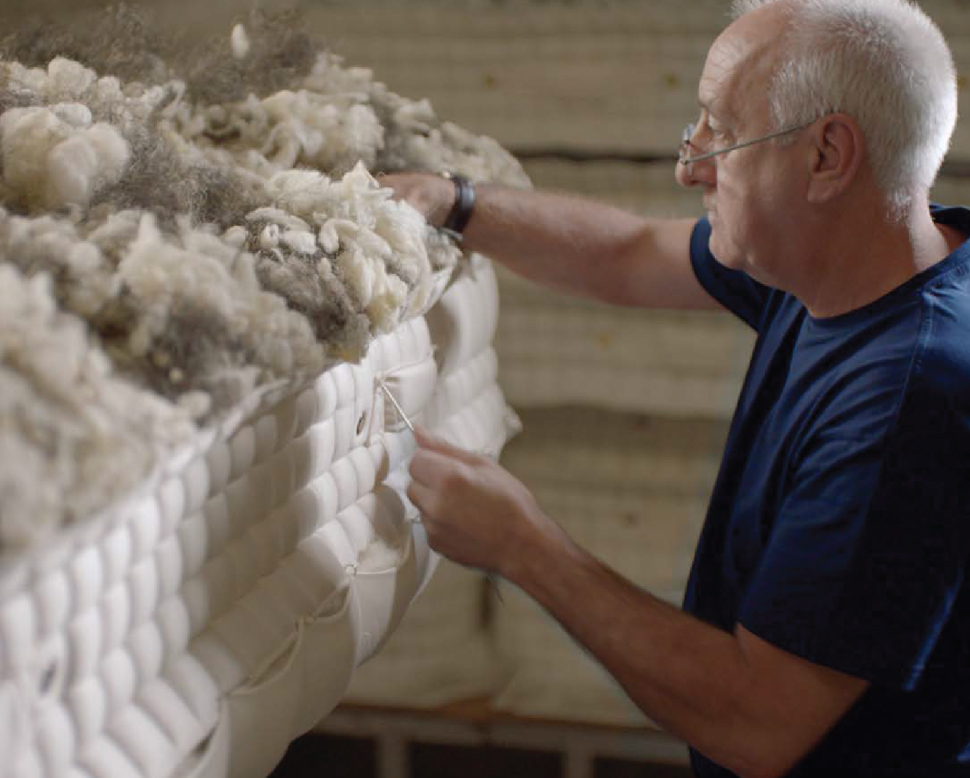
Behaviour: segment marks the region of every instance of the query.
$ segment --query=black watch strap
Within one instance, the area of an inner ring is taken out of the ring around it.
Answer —
[[[468,177],[447,172],[442,175],[452,181],[455,187],[455,201],[442,226],[444,230],[460,239],[472,215],[476,198],[474,186]]]

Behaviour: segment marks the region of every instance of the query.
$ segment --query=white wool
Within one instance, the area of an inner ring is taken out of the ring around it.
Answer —
[[[342,153],[340,159],[354,159],[365,161],[368,167],[372,167],[378,150],[383,146],[384,130],[372,108],[366,105],[353,105],[343,114],[339,137],[345,141],[340,145]],[[332,133],[326,139],[324,150],[335,141]],[[319,160],[322,155],[316,155]]]
[[[47,70],[48,79],[44,90],[48,97],[73,100],[80,97],[97,79],[95,72],[70,59],[59,57],[52,60],[49,64]]]
[[[363,166],[359,164],[338,181],[330,182],[307,171],[280,173],[270,179],[267,185],[281,208],[307,216],[321,226],[317,237],[321,247],[329,254],[337,254],[333,264],[370,318],[376,331],[384,332],[396,325],[404,314],[423,310],[432,288],[428,228],[423,216],[408,204],[391,199],[391,190],[382,189]],[[445,267],[454,266],[458,250],[445,240],[436,243],[436,262]],[[401,279],[387,272],[386,263],[392,261],[417,281],[412,293]]]
[[[360,104],[367,94],[345,94],[323,95],[304,89],[282,90],[259,101],[252,97],[243,103],[227,106],[228,114],[219,126],[231,127],[240,137],[236,152],[239,163],[266,176],[298,166],[309,166],[324,169],[347,168],[361,159],[371,166],[384,142],[384,130],[372,106]],[[194,137],[212,129],[198,112],[187,111],[177,119],[179,130],[185,137]]]
[[[402,309],[407,299],[408,289],[405,283],[396,276],[387,274],[379,265],[375,274],[376,278],[375,292],[367,309],[368,315],[372,318],[375,328],[380,332],[391,332],[400,322]]]
[[[205,112],[201,111],[194,111],[188,106],[182,104],[176,103],[171,112],[171,118],[175,121],[175,126],[180,134],[189,139],[193,139],[201,135],[208,129],[207,117]]]
[[[325,222],[318,232],[318,241],[322,249],[329,254],[335,253],[339,248],[340,242],[340,238],[334,222],[335,220],[330,219]]]
[[[116,128],[106,123],[96,123],[82,133],[82,137],[94,147],[98,155],[100,167],[100,174],[103,179],[113,182],[117,180],[130,159],[130,148],[127,142]]]
[[[375,281],[376,269],[358,247],[354,246],[340,252],[334,260],[335,267],[339,269],[349,287],[357,299],[362,308],[366,308],[370,303],[373,296]]]
[[[0,116],[0,145],[2,145],[3,175],[5,182],[29,204],[40,204],[44,202],[47,176],[46,170],[47,154],[52,147],[67,137],[69,133],[68,127],[50,109],[39,107],[10,109]]]
[[[316,238],[312,233],[307,230],[287,230],[282,233],[281,242],[293,251],[303,254],[314,254],[317,250],[317,243]]]
[[[394,110],[394,120],[403,128],[422,133],[429,132],[435,116],[429,100],[427,98],[417,101],[406,101]]]
[[[409,205],[392,200],[390,190],[381,188],[363,165],[358,164],[338,181],[332,181],[307,171],[292,171],[275,175],[268,181],[268,189],[275,195],[277,206],[309,218],[321,225],[317,240],[327,253],[336,254],[334,266],[360,306],[367,312],[376,331],[385,332],[397,324],[404,312],[418,310],[425,304],[431,282],[418,280],[413,301],[409,302],[409,289],[402,279],[388,273],[386,263],[393,260],[419,280],[430,275],[430,262],[426,246],[427,226],[422,216]]]
[[[127,143],[116,128],[104,123],[86,126],[91,114],[85,107],[62,104],[49,108],[37,107],[7,110],[0,118],[0,142],[2,149],[4,180],[30,210],[55,210],[70,204],[87,205],[96,186],[117,181],[128,162],[130,151]]]
[[[360,197],[369,195],[369,201],[374,202],[387,199],[388,190],[381,190],[378,186],[376,180],[369,172],[362,162],[358,162],[339,182],[340,189],[345,198],[351,202],[356,202]]]
[[[49,482],[49,460],[39,448],[25,445],[23,437],[8,418],[0,422],[0,459],[5,462],[16,462],[17,466],[0,468],[0,546],[20,547],[39,541],[52,532],[62,523],[61,490],[54,488],[38,488],[39,484]],[[0,373],[0,385],[8,399],[12,394],[8,377]]]
[[[279,208],[269,207],[262,207],[253,211],[246,216],[247,221],[268,221],[293,230],[310,230],[309,224],[302,219]]]
[[[51,106],[50,109],[55,115],[59,119],[75,128],[84,129],[90,126],[93,121],[92,111],[84,103],[74,103],[59,103]]]
[[[63,141],[53,148],[47,156],[47,184],[44,199],[45,207],[53,210],[70,203],[84,205],[90,201],[93,186],[99,171],[99,160],[97,149],[85,138],[79,134]]]
[[[120,254],[123,249],[136,238],[143,216],[141,212],[134,210],[123,210],[109,215],[103,223],[94,225],[88,234],[87,239],[105,251],[115,254]]]
[[[266,186],[277,207],[299,216],[312,219],[317,212],[329,212],[332,208],[331,182],[328,177],[315,171],[299,169],[275,174],[267,180]]]
[[[130,337],[129,347],[134,355],[145,355],[165,328],[173,304],[188,302],[221,318],[227,335],[241,342],[254,356],[254,366],[272,378],[287,378],[293,373],[313,374],[322,368],[325,352],[315,340],[308,319],[287,307],[285,300],[260,288],[252,255],[237,249],[209,232],[182,225],[180,246],[165,238],[149,215],[141,220],[137,237],[125,253],[118,270],[129,290],[138,299],[143,315]]]
[[[335,217],[326,219],[323,226],[337,236],[338,240],[351,241],[355,240],[363,228],[356,222],[346,218]],[[322,217],[322,213],[317,215]]]
[[[16,62],[4,63],[5,77],[13,89],[36,93],[41,93],[48,79],[46,70],[39,68],[27,68]]]
[[[82,321],[57,311],[47,275],[26,279],[11,266],[0,263],[0,458],[18,465],[0,470],[0,546],[20,546],[41,539],[61,524],[103,509],[142,481],[164,452],[189,439],[194,429],[186,412],[113,376],[105,355],[88,341]]]
[[[126,253],[119,266],[119,270],[132,292],[142,298],[148,304],[166,313],[176,295],[207,295],[216,308],[231,311],[234,303],[228,296],[229,276],[228,269],[216,258],[204,255],[194,256],[181,247],[167,243],[151,216],[142,217],[137,237]]]
[[[97,187],[118,182],[129,160],[130,150],[126,141],[114,127],[103,123],[98,123],[60,142],[50,150],[47,156],[47,176],[44,200],[47,209],[56,210],[68,204],[87,205]]]
[[[92,99],[99,103],[106,104],[119,102],[123,100],[120,80],[113,76],[105,76],[98,79],[93,86],[93,91]]]
[[[69,248],[67,255],[67,263],[77,275],[77,280],[70,291],[67,302],[69,309],[80,316],[89,317],[96,315],[104,306],[107,301],[116,297],[120,289],[121,282],[117,276],[104,273],[103,257],[97,247],[89,243],[76,243]]]
[[[275,169],[286,169],[296,166],[305,142],[301,126],[296,121],[288,121],[276,125],[270,133],[260,149],[261,153]]]
[[[373,259],[389,259],[393,254],[390,244],[379,234],[372,229],[364,228],[360,228],[356,234],[356,239],[361,250],[369,257]]]
[[[244,26],[241,24],[236,24],[232,30],[231,37],[231,47],[233,55],[236,59],[242,60],[248,55],[250,48],[250,42]]]
[[[309,93],[304,91],[296,92],[289,90],[282,90],[262,100],[261,107],[265,112],[270,122],[282,122],[287,120],[296,113],[305,113],[307,109],[308,97]]]
[[[233,226],[225,231],[222,237],[225,243],[237,249],[242,249],[248,241],[249,233],[244,227],[238,226]]]
[[[374,230],[383,237],[394,251],[402,256],[417,263],[416,269],[425,267],[427,255],[425,241],[426,224],[422,215],[407,202],[388,200],[383,208],[378,212]]]
[[[24,262],[26,267],[37,267],[37,262],[46,260],[48,264],[43,268],[62,277],[63,300],[67,309],[82,316],[94,316],[111,299],[117,296],[121,283],[106,264],[98,247],[80,236],[72,223],[47,217],[32,219],[9,216],[0,208],[0,255],[10,257],[14,262]]]
[[[373,86],[373,73],[371,69],[361,67],[345,68],[342,58],[329,52],[320,52],[310,73],[305,77],[301,86],[309,91],[324,95],[343,95],[358,100],[364,100]]]
[[[260,234],[259,243],[261,249],[266,250],[270,250],[274,249],[278,246],[280,238],[280,229],[278,224],[270,224],[263,228]]]
[[[346,283],[362,307],[366,310],[378,332],[389,332],[399,321],[400,310],[406,301],[408,288],[400,279],[387,273],[382,263],[365,253],[359,245],[354,245],[340,252],[334,260],[335,267],[339,269]]]
[[[205,417],[211,411],[211,398],[206,393],[199,391],[186,392],[179,396],[176,404],[187,413],[190,418],[195,419],[199,419]]]
[[[200,227],[194,226],[187,217],[183,216],[178,219],[178,235],[182,247],[187,251],[200,254],[217,261],[222,266],[228,269],[232,263],[237,261],[240,255],[209,227],[205,225]]]

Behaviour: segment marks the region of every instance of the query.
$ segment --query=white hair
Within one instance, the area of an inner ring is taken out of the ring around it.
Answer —
[[[843,112],[855,118],[864,136],[874,178],[885,193],[892,216],[900,218],[906,214],[915,194],[928,192],[947,152],[957,117],[957,82],[952,56],[939,28],[920,8],[906,0],[734,0],[731,14],[736,18],[775,2],[783,2],[789,15],[788,27],[768,94],[772,118],[778,129],[808,123],[830,112]]]

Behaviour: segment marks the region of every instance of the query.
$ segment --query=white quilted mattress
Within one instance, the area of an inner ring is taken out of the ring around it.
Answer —
[[[473,257],[431,311],[373,342],[361,365],[337,364],[308,386],[253,401],[217,429],[210,429],[123,505],[67,529],[41,552],[0,560],[0,776],[134,777],[263,776],[272,769],[294,737],[310,728],[339,702],[356,667],[379,649],[437,564],[414,510],[403,493],[414,440],[385,396],[384,385],[408,414],[458,445],[496,455],[516,425],[496,382],[497,361],[491,346],[497,319],[496,281],[487,260]]]

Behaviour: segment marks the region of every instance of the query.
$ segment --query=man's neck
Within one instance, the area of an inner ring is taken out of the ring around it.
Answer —
[[[842,226],[829,233],[822,247],[808,261],[814,264],[810,287],[806,288],[804,296],[795,292],[814,318],[828,318],[860,308],[882,297],[914,276],[945,258],[965,237],[955,230],[938,226],[930,215],[928,203],[925,199],[912,205],[907,219],[896,222],[887,220],[881,207],[868,214],[855,214],[851,220],[842,220]],[[865,224],[879,224],[879,229],[865,229]]]

